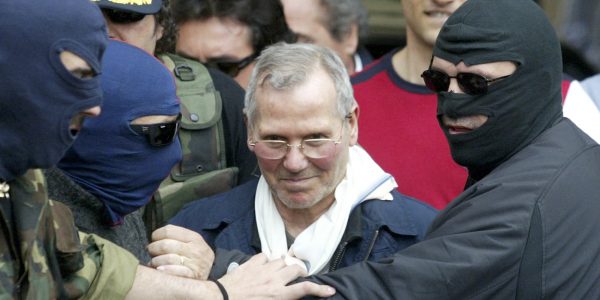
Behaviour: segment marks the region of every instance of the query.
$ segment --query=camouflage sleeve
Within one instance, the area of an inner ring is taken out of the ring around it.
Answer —
[[[138,260],[131,253],[107,240],[93,234],[87,234],[80,232],[79,235],[81,243],[84,248],[84,267],[74,275],[88,279],[91,284],[83,299],[124,299],[127,293],[132,287],[138,264]]]
[[[21,249],[18,255],[5,254],[8,242],[1,233],[2,240],[0,270],[0,299],[8,298],[39,299],[59,298],[68,299],[123,299],[132,286],[139,261],[127,251],[97,236],[77,232],[70,209],[60,202],[55,202],[48,199],[45,186],[45,180],[40,170],[31,170],[11,183],[11,210],[15,223],[11,230],[14,234],[14,242],[18,243]],[[22,272],[29,274],[24,278],[16,278],[20,275],[15,270],[15,264],[25,266]],[[26,281],[21,288],[16,284],[20,281]],[[6,269],[10,276],[3,276]]]
[[[54,230],[56,237],[55,249],[60,262],[61,273],[63,274],[63,286],[68,298],[72,298],[95,299],[124,299],[127,292],[131,289],[139,262],[135,256],[126,250],[96,235],[76,231],[71,212],[62,202],[48,201],[52,216]]]
[[[127,292],[131,289],[137,268],[138,261],[132,253],[96,235],[76,231],[71,212],[65,205],[59,202],[49,201],[49,205],[51,209],[56,237],[56,252],[59,257],[61,272],[64,276],[63,281],[66,294],[70,297],[78,298],[83,295],[83,299],[124,299]]]

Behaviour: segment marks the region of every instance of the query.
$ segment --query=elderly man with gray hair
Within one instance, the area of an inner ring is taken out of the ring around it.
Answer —
[[[421,240],[427,227],[436,214],[434,209],[419,201],[399,194],[394,178],[382,170],[356,142],[358,137],[358,109],[348,77],[340,58],[327,48],[308,44],[278,44],[263,51],[256,64],[246,96],[245,111],[249,135],[248,146],[256,155],[262,174],[261,178],[243,185],[223,194],[191,203],[169,222],[199,232],[209,245],[217,249],[211,277],[218,278],[227,270],[233,260],[230,250],[237,250],[247,255],[263,253],[272,259],[285,257],[287,263],[297,263],[306,269],[309,274],[321,274],[367,260],[377,260],[388,256]]]

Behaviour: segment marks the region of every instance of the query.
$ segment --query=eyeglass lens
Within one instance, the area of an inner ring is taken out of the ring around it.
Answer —
[[[238,61],[216,60],[208,60],[205,64],[210,67],[218,69],[232,77],[237,76],[241,70],[250,64],[258,56],[254,53]]]
[[[498,79],[489,80],[480,75],[472,73],[459,73],[455,76],[450,76],[444,72],[428,69],[423,72],[421,76],[424,80],[426,86],[432,91],[437,92],[448,91],[451,78],[456,78],[461,89],[467,94],[476,95],[487,93],[488,83]]]
[[[173,123],[169,124],[161,124],[151,125],[149,128],[149,134],[146,135],[149,140],[150,144],[154,146],[164,146],[172,143],[174,139],[177,132],[178,123]]]
[[[287,153],[289,148],[295,147],[299,147],[299,150],[307,157],[314,159],[318,159],[331,156],[335,151],[335,146],[341,142],[344,126],[345,125],[344,121],[351,118],[351,114],[348,114],[342,121],[342,125],[340,131],[340,136],[337,141],[329,138],[307,139],[296,145],[289,145],[286,141],[274,140],[260,140],[250,144],[253,148],[256,155],[259,157],[267,159],[282,159]]]
[[[159,147],[164,146],[171,144],[174,140],[177,134],[179,126],[180,115],[175,122],[164,123],[144,125],[132,124],[130,126],[134,131],[141,135],[145,135],[149,144],[153,146]]]
[[[472,95],[478,95],[487,93],[489,84],[496,81],[509,77],[513,74],[506,75],[492,79],[487,79],[481,75],[472,73],[459,73],[455,76],[450,76],[443,72],[431,69],[429,69],[424,71],[421,75],[427,87],[431,90],[437,93],[438,92],[448,91],[451,78],[456,78],[459,86],[465,93]]]
[[[254,142],[254,147],[256,155],[267,159],[280,159],[284,157],[288,151],[288,148],[295,147],[299,147],[301,152],[306,156],[310,158],[317,159],[327,157],[331,155],[335,149],[335,144],[340,143],[330,139],[311,139],[302,141],[302,143],[297,145],[290,145],[283,141],[276,141],[266,140]]]

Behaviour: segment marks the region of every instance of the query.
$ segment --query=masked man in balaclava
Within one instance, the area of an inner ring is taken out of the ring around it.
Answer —
[[[561,57],[560,46],[553,28],[542,10],[531,0],[469,0],[448,19],[438,36],[431,65],[422,75],[427,86],[438,94],[438,121],[448,140],[454,160],[468,169],[470,179],[468,188],[434,219],[425,240],[377,263],[368,262],[316,277],[315,281],[336,287],[338,299],[600,299],[600,240],[598,236],[600,204],[600,146],[561,114]]]
[[[0,298],[27,299],[55,299],[78,298],[84,295],[102,298],[122,297],[131,286],[138,262],[131,254],[96,236],[79,234],[73,224],[71,213],[63,204],[47,201],[44,177],[38,168],[52,167],[59,160],[74,140],[85,116],[98,116],[103,93],[100,88],[101,59],[107,43],[106,29],[99,10],[85,1],[70,0],[58,1],[12,1],[3,1],[0,11],[0,131],[0,206],[1,210],[0,231]],[[125,271],[117,275],[118,268]]]
[[[0,299],[124,299],[212,299],[227,298],[226,287],[233,299],[267,298],[275,292],[297,294],[308,291],[324,296],[331,294],[331,290],[307,282],[286,287],[289,281],[302,274],[300,267],[286,267],[280,259],[269,263],[265,256],[257,256],[233,274],[221,278],[219,283],[175,277],[150,268],[141,266],[133,255],[96,235],[77,232],[70,210],[60,203],[48,200],[44,177],[38,168],[47,168],[56,164],[75,140],[86,116],[97,117],[101,111],[102,93],[100,82],[101,62],[107,43],[107,34],[100,10],[87,0],[64,0],[58,1],[36,0],[3,0],[0,12]],[[267,270],[276,270],[275,282]]]

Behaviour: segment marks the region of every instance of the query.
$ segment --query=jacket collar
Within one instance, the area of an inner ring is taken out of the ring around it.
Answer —
[[[361,206],[359,206],[353,210],[349,217],[348,224],[344,233],[342,237],[341,243],[348,242],[358,238],[362,238],[362,211]],[[252,234],[251,245],[258,253],[261,249],[261,244],[256,223],[257,222],[253,222],[253,229]]]
[[[370,231],[374,231],[383,227],[387,227],[389,231],[399,235],[410,236],[418,236],[417,224],[413,215],[409,213],[407,209],[402,209],[402,216],[392,215],[392,213],[397,214],[398,210],[374,209],[371,204],[382,204],[375,201],[366,201],[355,208],[350,215],[346,229],[341,239],[341,243],[363,238],[363,232],[365,220],[378,220],[376,224],[366,223]],[[251,242],[251,246],[260,253],[261,245],[255,221],[251,226],[253,226]],[[369,208],[365,209],[373,214],[379,214],[376,216],[366,214],[363,208],[366,204]],[[395,194],[395,201],[404,201],[399,196],[399,194]],[[395,190],[393,193],[397,193]]]

